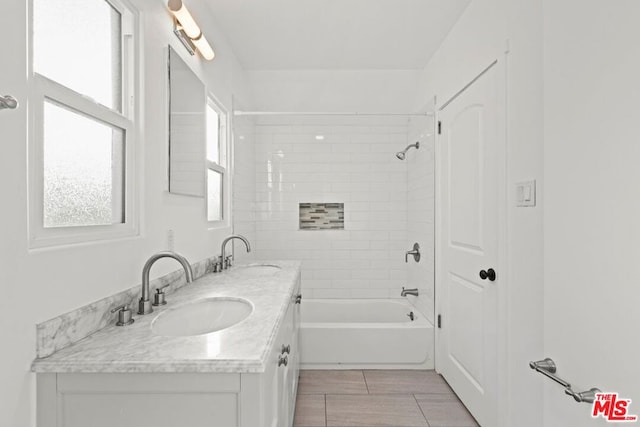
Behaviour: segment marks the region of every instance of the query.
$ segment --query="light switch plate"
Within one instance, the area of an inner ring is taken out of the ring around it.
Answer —
[[[527,181],[516,183],[516,206],[521,207],[531,207],[536,206],[536,180],[531,180]]]

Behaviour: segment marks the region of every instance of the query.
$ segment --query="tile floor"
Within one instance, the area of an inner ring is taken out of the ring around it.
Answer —
[[[362,370],[330,371],[302,370],[300,375],[294,427],[375,427],[379,426],[396,427],[477,427],[478,425],[441,376],[432,371],[398,370]]]

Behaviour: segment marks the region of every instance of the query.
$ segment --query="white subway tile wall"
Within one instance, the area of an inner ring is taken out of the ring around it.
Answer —
[[[247,117],[234,117],[234,152],[233,189],[233,233],[245,236],[255,248],[256,234],[256,211],[255,207],[256,183],[255,154],[255,127],[252,119]],[[234,253],[237,261],[250,261],[254,259],[255,251],[247,254],[242,243]]]
[[[407,239],[407,163],[397,159],[394,153],[406,147],[408,119],[383,120],[376,118],[340,119],[297,120],[295,125],[281,125],[262,120],[255,126],[255,207],[256,259],[294,259],[303,261],[302,282],[305,298],[376,298],[399,297],[401,288],[407,281],[404,253]],[[299,203],[344,203],[344,230],[299,231]]]
[[[408,168],[408,222],[406,248],[412,247],[414,242],[419,242],[421,249],[421,259],[419,263],[414,262],[410,256],[407,266],[407,288],[419,288],[419,297],[409,296],[421,312],[433,323],[434,307],[434,267],[435,257],[434,253],[435,231],[434,227],[435,217],[435,143],[433,118],[427,118],[413,118],[409,126],[409,143],[420,141],[420,150],[410,150],[407,154],[406,160]]]

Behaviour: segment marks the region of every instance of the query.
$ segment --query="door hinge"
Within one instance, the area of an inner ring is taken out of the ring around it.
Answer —
[[[442,324],[442,319],[440,314],[438,314],[437,319],[437,327],[440,328],[441,328]]]
[[[442,132],[442,122],[440,121],[438,121],[438,134],[439,136]]]

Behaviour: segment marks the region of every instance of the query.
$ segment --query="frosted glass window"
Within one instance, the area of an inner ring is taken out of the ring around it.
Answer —
[[[124,151],[125,131],[87,117],[49,101],[45,101],[44,108],[44,228],[79,226],[107,225],[124,223]]]
[[[117,111],[122,111],[122,15],[105,0],[34,0],[33,19],[34,43],[34,71],[77,92],[88,96],[100,103]]]
[[[223,175],[215,170],[209,169],[208,168],[207,190],[207,213],[208,221],[219,221],[223,219],[222,189]]]
[[[207,184],[207,215],[208,221],[222,221],[225,219],[226,199],[228,193],[224,187],[230,185],[226,175],[227,165],[227,147],[225,127],[226,119],[226,114],[223,108],[210,96],[207,101],[206,108],[207,147],[206,152]]]
[[[220,164],[220,118],[218,114],[212,106],[208,104],[207,107],[206,117],[207,123],[207,160]]]

